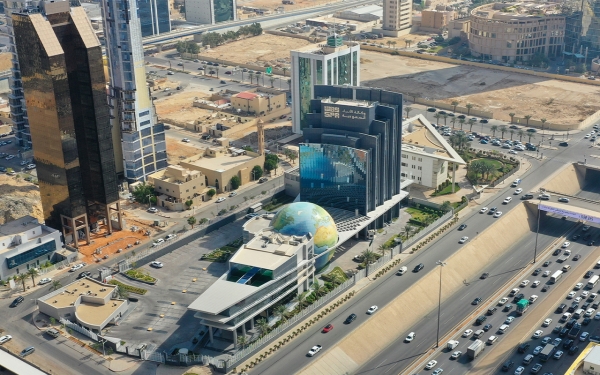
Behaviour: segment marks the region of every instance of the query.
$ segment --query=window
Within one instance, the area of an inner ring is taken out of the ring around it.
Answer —
[[[408,164],[403,162],[400,164],[404,167],[407,167],[408,165]]]
[[[149,110],[141,112],[140,112],[139,116],[142,117],[147,116],[151,113],[150,112]]]
[[[422,167],[420,166],[419,165],[417,169],[419,170],[422,170]]]
[[[408,158],[408,155],[404,154],[402,154],[402,158]]]
[[[418,161],[421,162],[422,162],[422,158],[418,158]]]
[[[47,254],[56,250],[56,244],[54,240],[50,242],[46,243],[29,250],[6,259],[7,264],[9,269],[11,269],[27,263],[39,257]]]

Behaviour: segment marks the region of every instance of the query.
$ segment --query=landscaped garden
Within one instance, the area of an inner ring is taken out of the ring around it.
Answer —
[[[433,196],[438,196],[456,193],[460,190],[460,187],[458,183],[454,183],[454,193],[452,190],[452,185],[449,181],[445,181],[448,182],[443,184],[444,186],[440,188],[442,189],[437,188],[435,192],[430,195]]]
[[[215,262],[219,262],[223,263],[227,261],[231,255],[237,251],[243,243],[243,238],[241,237],[231,242],[226,245],[216,249],[209,253],[202,256],[201,259],[203,260],[207,260]]]
[[[320,277],[325,281],[330,282],[337,282],[341,283],[347,280],[348,278],[342,269],[338,266],[336,266],[332,271],[326,274],[324,274]]]
[[[118,281],[114,279],[109,281],[109,284],[115,285],[124,290],[127,292],[143,295],[146,294],[147,290],[142,288],[131,286]]]
[[[481,153],[470,153],[474,156],[468,164],[467,168],[468,170],[467,177],[473,185],[484,184],[491,184],[504,176],[518,166],[518,162],[511,158],[502,158],[501,154],[492,153],[488,155]]]
[[[157,279],[149,275],[147,271],[140,269],[131,269],[124,272],[124,274],[130,278],[135,280],[140,281],[147,283],[155,284],[157,280]]]

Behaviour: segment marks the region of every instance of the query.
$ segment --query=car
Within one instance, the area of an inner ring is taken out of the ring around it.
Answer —
[[[150,266],[154,268],[163,268],[164,266],[165,265],[161,262],[157,261],[154,261],[150,263]]]
[[[466,338],[470,336],[473,332],[473,330],[472,329],[468,329],[463,332],[462,337]]]
[[[12,338],[12,336],[10,335],[5,335],[0,337],[0,344],[3,344],[11,340]]]
[[[546,319],[545,319],[542,325],[544,327],[548,327],[552,322],[552,318],[548,318]]]
[[[52,278],[41,278],[43,279],[39,280],[38,285],[43,285],[51,282],[52,280]]]
[[[85,272],[81,272],[77,277],[77,279],[81,279],[87,277],[91,277],[91,272],[89,271],[83,271]]]
[[[198,70],[205,70],[205,68],[201,66],[196,69]]]
[[[229,193],[228,197],[232,197],[237,196],[237,192],[233,191]]]
[[[522,354],[526,352],[529,349],[530,345],[531,344],[525,343],[521,344],[520,344],[518,348],[518,352]]]
[[[164,243],[165,241],[164,239],[160,238],[157,239],[153,242],[157,244],[157,245],[160,244]]]
[[[574,241],[580,238],[580,235],[579,234],[575,234],[574,236],[573,234],[572,240]]]
[[[484,331],[487,332],[493,327],[492,324],[486,324],[483,328]]]
[[[147,212],[153,213],[157,213],[158,211],[158,209],[154,207],[151,207],[147,209]]]
[[[594,317],[594,320],[600,320],[600,312],[597,312]]]
[[[418,272],[424,268],[424,264],[422,263],[418,264],[418,265],[414,267],[413,272]]]
[[[543,331],[541,330],[536,330],[533,335],[532,337],[535,339],[541,338],[540,337],[543,335]]]
[[[562,330],[563,326],[562,325],[558,325],[554,327],[553,332],[554,333],[558,333]]]
[[[29,170],[35,169],[36,167],[36,165],[34,164],[30,164],[25,167]]]
[[[513,288],[509,294],[509,298],[510,297],[514,296],[519,293],[520,289],[518,288]]]
[[[487,273],[483,273],[480,277],[480,279],[487,279],[485,278],[489,277],[489,273],[485,272]]]
[[[504,322],[504,324],[508,324],[512,323],[515,319],[516,318],[512,316],[508,316]]]
[[[539,355],[539,353],[543,350],[543,346],[538,346],[534,349],[532,354],[535,356]]]
[[[548,267],[551,263],[552,265],[552,261],[545,261],[543,264],[544,267]]]
[[[263,183],[269,180],[268,179],[267,177],[263,177],[258,180],[259,183]]]
[[[540,285],[540,281],[539,280],[535,280],[532,284],[531,287],[535,288],[536,287]]]
[[[188,138],[184,138],[183,137],[182,142],[189,143],[190,141],[190,139]]]
[[[19,353],[20,357],[24,357],[31,354],[35,351],[35,347],[34,349],[33,345],[22,350],[20,354]]]
[[[524,280],[520,283],[520,287],[525,287],[531,282],[528,280]]]
[[[573,261],[578,261],[581,257],[581,255],[580,254],[576,254],[573,259]]]
[[[595,314],[595,309],[591,308],[588,308],[585,313],[584,317],[590,317]]]
[[[584,332],[580,335],[579,339],[582,343],[583,342],[587,341],[589,337],[589,333],[588,332]]]
[[[453,353],[450,358],[453,359],[457,359],[462,355],[462,351],[457,351],[453,352]]]
[[[591,134],[589,133],[585,135],[584,138],[587,139],[591,137]]]
[[[216,201],[216,203],[220,203],[225,201],[227,199],[224,197],[219,197]]]
[[[559,146],[567,147],[569,144],[568,142],[561,142],[560,141]]]
[[[172,239],[176,238],[176,235],[174,234],[170,234],[166,236],[165,239],[167,241],[171,240]]]
[[[540,290],[543,292],[547,292],[551,287],[551,285],[544,285],[544,287]]]
[[[537,276],[542,270],[541,268],[537,268],[537,270],[536,268],[532,274],[533,276]]]
[[[443,371],[443,369],[441,368],[439,368],[435,370],[430,374],[435,375],[440,375]]]
[[[535,302],[538,298],[538,296],[536,295],[532,295],[529,299],[529,303],[531,304]]]
[[[502,306],[503,305],[505,304],[510,300],[506,297],[503,298],[498,301],[498,305]]]
[[[514,191],[514,195],[518,195],[522,193],[523,189],[521,188],[519,188]]]
[[[589,277],[593,276],[594,272],[592,271],[587,271],[584,276],[584,278],[591,278]]]
[[[410,332],[405,339],[405,342],[412,342],[416,337],[416,333],[414,332]]]
[[[524,373],[525,369],[523,366],[520,366],[515,370],[514,375],[522,375]]]
[[[459,241],[460,244],[463,244],[468,241],[469,237],[467,236],[463,236]]]
[[[498,211],[494,213],[493,217],[495,218],[499,218],[502,214],[502,212],[500,211]]]
[[[425,365],[425,369],[431,369],[436,366],[438,362],[436,360],[432,360],[430,361]]]
[[[486,207],[484,207],[478,212],[483,213],[484,213],[488,211],[489,209]]]
[[[520,300],[525,298],[525,295],[522,293],[521,293],[517,295],[513,298],[513,302],[515,303],[520,301]]]
[[[323,329],[322,332],[325,333],[326,333],[332,330],[335,327],[331,324],[327,324]]]
[[[574,355],[579,349],[580,348],[576,345],[574,345],[569,348],[568,353],[570,355]]]
[[[69,272],[75,272],[77,270],[81,268],[83,268],[83,264],[80,263],[75,265],[70,268]]]
[[[321,345],[315,345],[309,350],[307,354],[309,357],[313,357],[315,355],[320,351],[321,351],[322,347]]]
[[[580,290],[584,285],[584,284],[580,282],[581,283],[577,283],[574,287],[574,290]]]
[[[372,306],[367,310],[367,314],[371,314],[375,313],[378,309],[378,306],[374,305]]]
[[[551,271],[547,270],[543,272],[542,275],[544,277],[548,277],[550,275]]]
[[[472,305],[477,305],[483,300],[479,297],[475,298],[472,302]]]
[[[565,197],[559,197],[558,200],[558,202],[569,203],[569,199]]]
[[[344,323],[346,324],[350,324],[351,323],[357,318],[356,314],[350,314],[347,318]]]
[[[559,350],[558,351],[557,350],[553,356],[553,358],[557,360],[561,359],[561,356],[562,358],[564,352]]]
[[[467,228],[467,225],[465,224],[463,224],[459,226],[458,230],[461,231]]]
[[[571,243],[568,241],[566,241],[566,243],[565,241],[561,247],[564,248],[568,248],[566,247],[570,246]]]
[[[531,372],[533,374],[537,374],[542,369],[542,365],[541,363],[537,363],[528,371]]]
[[[545,345],[551,342],[552,340],[552,338],[548,336],[543,338],[541,343],[543,344],[541,345]]]
[[[582,231],[585,232],[589,230],[590,228],[590,226],[589,225],[585,225],[582,227]]]
[[[507,204],[511,202],[512,201],[512,197],[506,197],[503,202],[503,204]]]
[[[590,292],[588,291],[584,291],[581,293],[581,297],[583,298],[587,298],[589,296]]]
[[[560,255],[562,252],[562,250],[560,249],[556,249],[553,253],[554,256]]]
[[[589,246],[593,246],[595,244],[595,240],[591,240],[586,244]]]

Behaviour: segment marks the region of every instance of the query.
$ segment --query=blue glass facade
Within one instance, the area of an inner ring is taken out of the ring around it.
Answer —
[[[141,29],[143,37],[165,33],[171,31],[170,17],[169,4],[169,0],[138,0],[138,15],[140,19]]]
[[[32,261],[39,257],[56,251],[56,241],[52,241],[47,243],[40,245],[30,250],[24,252],[15,256],[6,258],[7,266],[10,269],[14,268]]]

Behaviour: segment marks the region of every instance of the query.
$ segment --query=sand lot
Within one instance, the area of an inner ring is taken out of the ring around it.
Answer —
[[[154,101],[157,114],[160,120],[172,124],[183,124],[194,121],[200,118],[210,115],[212,111],[192,106],[193,102],[196,97],[201,98],[209,97],[208,92],[202,91],[195,85],[189,85],[182,91],[172,91],[174,95],[160,98]]]
[[[546,118],[553,123],[575,125],[600,109],[600,87],[536,77],[525,74],[515,74],[497,70],[450,64],[390,55],[362,50],[361,85],[384,88],[408,94],[414,93],[421,97],[449,103],[457,99],[461,104],[470,103],[474,104],[474,108],[493,112],[496,119],[510,121],[509,113],[513,112],[520,116],[529,114],[534,119]]]
[[[289,64],[290,60],[290,51],[311,44],[306,40],[288,37],[277,36],[269,34],[262,34],[262,35],[248,39],[241,40],[229,43],[209,50],[202,54],[206,56],[235,62],[245,64],[256,64],[256,62],[268,62],[275,66],[282,63]]]

